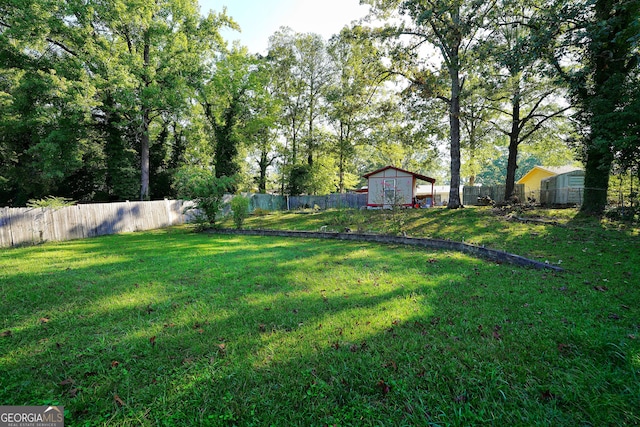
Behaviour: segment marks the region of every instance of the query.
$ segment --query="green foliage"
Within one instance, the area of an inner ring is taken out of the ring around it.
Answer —
[[[249,214],[249,199],[241,195],[236,195],[231,201],[230,203],[233,214],[233,220],[235,225],[237,229],[242,229],[245,220]]]
[[[34,200],[36,199],[30,199],[27,203],[27,207],[34,208],[59,208],[64,207],[73,206],[77,203],[71,199],[66,198],[62,197],[53,196],[49,196],[42,199]]]
[[[190,211],[194,213],[197,223],[202,227],[210,226],[215,227],[217,218],[223,205],[223,196],[236,184],[236,177],[216,177],[214,173],[209,170],[198,168],[183,168],[178,172],[175,186],[178,197],[193,201],[193,205],[186,208]]]

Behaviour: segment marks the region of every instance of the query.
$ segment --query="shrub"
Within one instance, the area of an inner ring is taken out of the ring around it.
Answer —
[[[242,229],[243,224],[248,215],[249,199],[240,195],[236,195],[231,201],[231,207],[233,214],[233,220],[235,225],[237,229]]]
[[[50,196],[40,199],[30,199],[27,203],[27,207],[34,208],[59,208],[76,205],[76,202],[71,199],[66,198],[62,197]]]
[[[174,186],[179,197],[184,199],[194,201],[193,205],[186,208],[186,211],[194,212],[195,222],[201,227],[211,226],[215,227],[216,223],[216,219],[223,205],[223,196],[236,182],[236,177],[222,177],[218,178],[209,170],[191,167],[183,169],[178,172]]]

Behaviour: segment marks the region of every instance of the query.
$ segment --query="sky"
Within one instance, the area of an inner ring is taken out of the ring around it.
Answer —
[[[212,10],[219,13],[226,5],[228,14],[240,25],[242,32],[225,30],[222,34],[230,43],[234,40],[240,40],[241,44],[247,46],[250,52],[265,54],[268,46],[268,40],[281,26],[287,26],[300,33],[318,33],[326,40],[338,32],[346,25],[365,16],[369,10],[369,6],[361,6],[358,0],[199,0],[202,15]]]

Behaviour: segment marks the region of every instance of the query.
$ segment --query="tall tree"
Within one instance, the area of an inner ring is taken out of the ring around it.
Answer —
[[[461,160],[460,145],[460,96],[463,88],[465,68],[468,64],[468,57],[472,47],[477,43],[488,15],[495,5],[495,1],[463,0],[365,0],[383,18],[390,10],[397,9],[411,21],[385,33],[397,36],[408,35],[417,39],[411,46],[414,57],[419,54],[415,51],[426,42],[438,50],[448,76],[449,89],[447,94],[439,97],[447,102],[449,113],[450,141],[450,190],[448,207],[453,209],[462,207],[459,189]],[[426,81],[425,77],[432,73],[434,63],[431,68],[422,67],[413,79],[414,82]]]
[[[517,0],[502,0],[492,15],[492,30],[479,52],[490,61],[484,74],[487,85],[493,89],[489,95],[494,103],[490,107],[502,115],[507,120],[497,119],[492,121],[498,130],[508,137],[508,157],[505,187],[505,201],[514,195],[519,146],[526,141],[533,141],[554,122],[566,118],[562,115],[569,109],[568,105],[560,103],[563,93],[560,87],[544,73],[544,63],[537,54],[530,23],[535,5]]]
[[[194,82],[200,78],[203,70],[204,55],[222,47],[223,42],[219,34],[220,27],[236,25],[223,13],[219,15],[210,14],[205,18],[200,18],[198,4],[193,0],[184,1],[168,0],[142,3],[131,0],[119,2],[107,2],[97,6],[94,28],[102,28],[104,43],[112,48],[104,71],[117,71],[107,77],[114,86],[115,93],[122,94],[118,104],[127,108],[122,114],[133,124],[140,157],[140,199],[150,198],[149,183],[149,158],[151,139],[151,123],[167,111],[176,111],[187,108]],[[109,60],[115,62],[116,70],[110,70]],[[114,81],[112,76],[118,76],[118,80]]]
[[[331,39],[328,50],[335,72],[335,78],[329,87],[327,93],[327,118],[334,131],[332,152],[335,156],[338,169],[338,191],[342,193],[346,188],[346,182],[354,155],[356,146],[364,143],[367,128],[375,105],[378,101],[376,95],[380,90],[382,82],[380,76],[383,70],[381,59],[372,41],[363,34],[360,27],[346,28]]]
[[[228,53],[224,54],[215,64],[210,78],[199,92],[199,98],[204,107],[205,114],[213,130],[214,144],[214,156],[215,176],[219,178],[223,176],[231,177],[237,174],[240,170],[238,155],[241,139],[240,130],[249,116],[248,99],[255,84],[255,73],[257,69],[255,58],[249,55],[247,49],[243,47],[236,46]]]
[[[289,154],[285,160],[287,170],[283,176],[288,174],[289,190],[292,194],[307,192],[313,174],[314,160],[324,140],[318,128],[319,122],[324,116],[324,99],[329,82],[332,76],[332,72],[324,40],[318,34],[302,34],[293,32],[290,28],[283,28],[271,37],[268,58],[279,76],[276,82],[277,91],[282,107],[282,126],[287,142]],[[306,153],[306,163],[302,158]]]
[[[623,145],[630,126],[633,122],[628,112],[631,105],[628,101],[631,88],[637,87],[638,39],[640,32],[640,3],[636,1],[622,0],[567,1],[554,2],[535,24],[541,38],[554,40],[554,44],[548,51],[549,59],[562,79],[569,84],[574,106],[579,110],[578,117],[586,131],[583,140],[582,154],[585,165],[585,192],[581,210],[586,213],[601,214],[606,206],[610,174],[616,151]],[[559,17],[563,20],[563,25],[551,24]],[[576,56],[581,62],[575,62]]]
[[[115,183],[129,185],[129,163],[134,156],[138,159],[139,196],[144,199],[149,198],[150,151],[153,141],[162,142],[162,116],[188,110],[194,82],[198,79],[205,57],[223,44],[218,30],[224,25],[233,25],[224,13],[201,18],[196,0],[163,0],[147,3],[130,0],[116,0],[80,2],[49,2],[34,0],[0,5],[0,55],[8,61],[2,61],[3,73],[28,77],[10,89],[12,98],[21,97],[21,85],[30,93],[27,98],[34,108],[27,109],[37,122],[42,123],[42,130],[29,136],[29,147],[22,147],[8,157],[20,157],[16,170],[28,171],[30,164],[47,174],[47,184],[37,191],[65,192],[59,185],[74,185],[89,198],[93,192],[113,193],[105,187]],[[80,189],[79,183],[88,179],[102,181],[102,187]],[[17,119],[23,127],[30,121],[23,117]],[[30,90],[23,84],[27,82],[32,85]],[[50,159],[37,168],[41,160]],[[43,150],[48,154],[36,153]]]

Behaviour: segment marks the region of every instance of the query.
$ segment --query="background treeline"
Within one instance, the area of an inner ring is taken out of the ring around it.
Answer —
[[[53,195],[84,201],[173,198],[199,176],[234,177],[232,190],[272,191],[287,194],[322,194],[345,191],[363,184],[360,175],[389,163],[437,178],[439,183],[452,183],[448,207],[460,207],[459,183],[505,184],[509,194],[516,179],[533,164],[562,165],[578,159],[587,167],[585,210],[599,212],[604,208],[611,172],[638,178],[640,100],[638,79],[639,21],[638,1],[616,0],[527,1],[423,0],[367,0],[372,12],[367,20],[348,27],[327,41],[314,34],[300,34],[283,27],[271,37],[266,56],[251,54],[243,46],[229,44],[220,36],[221,29],[238,27],[224,11],[203,16],[194,0],[133,1],[16,0],[0,4],[0,205],[23,206],[28,200]]]

